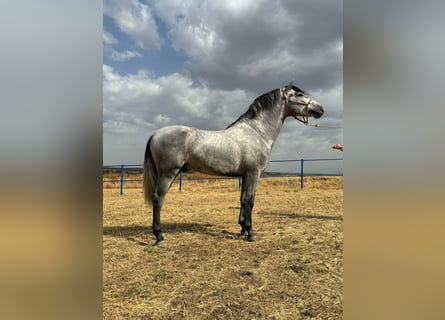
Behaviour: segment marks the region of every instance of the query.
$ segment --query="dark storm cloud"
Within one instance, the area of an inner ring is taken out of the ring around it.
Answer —
[[[308,90],[327,89],[337,86],[342,80],[342,10],[340,2],[329,2],[322,5],[310,1],[304,2],[284,1],[278,3],[266,2],[251,8],[241,15],[229,16],[219,16],[213,22],[212,27],[219,40],[218,44],[214,47],[213,55],[204,59],[194,60],[186,65],[186,71],[192,79],[198,83],[205,81],[208,86],[228,90],[235,88],[243,88],[250,91],[262,91],[279,86],[293,79]],[[251,65],[251,72],[246,72],[242,66]],[[258,67],[255,73],[255,63]],[[317,62],[310,62],[315,58]]]

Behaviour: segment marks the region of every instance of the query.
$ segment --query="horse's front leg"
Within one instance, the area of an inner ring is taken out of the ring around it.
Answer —
[[[245,218],[244,211],[241,206],[239,218],[239,223],[241,227],[240,235],[243,236],[247,236],[248,234],[245,225]]]
[[[239,222],[242,228],[241,233],[245,235],[248,241],[255,241],[256,237],[252,229],[252,211],[254,204],[255,195],[257,183],[258,183],[260,174],[259,173],[255,174],[248,174],[243,177],[242,184],[240,201],[241,203]]]
[[[245,211],[242,205],[240,206],[239,223],[241,227],[240,235],[243,236],[247,236],[248,233],[247,232],[245,226]],[[242,200],[241,201],[242,203]]]

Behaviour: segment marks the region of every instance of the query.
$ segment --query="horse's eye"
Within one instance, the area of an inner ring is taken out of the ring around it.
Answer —
[[[300,97],[303,96],[303,93],[299,92],[296,94],[296,95]]]

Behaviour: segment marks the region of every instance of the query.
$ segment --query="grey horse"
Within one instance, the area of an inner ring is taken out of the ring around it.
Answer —
[[[274,143],[286,118],[291,116],[307,125],[309,117],[320,118],[324,112],[323,107],[304,91],[291,84],[268,92],[255,99],[246,112],[224,130],[214,131],[201,130],[184,126],[169,126],[158,129],[148,140],[145,152],[144,163],[143,186],[146,203],[153,204],[153,221],[152,230],[156,238],[156,245],[162,245],[164,238],[161,230],[160,213],[166,195],[170,187],[180,170],[190,169],[213,175],[234,176],[242,176],[239,222],[242,228],[241,233],[249,241],[255,241],[256,237],[252,229],[252,210],[254,203],[256,188],[261,174],[266,168],[269,162],[269,157]]]

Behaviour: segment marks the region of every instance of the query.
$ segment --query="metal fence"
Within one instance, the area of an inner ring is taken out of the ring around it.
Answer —
[[[269,165],[273,164],[294,163],[299,164],[299,172],[297,170],[285,173],[280,173],[278,177],[300,177],[300,188],[304,189],[304,176],[343,176],[342,168],[333,173],[321,172],[325,169],[320,170],[315,169],[305,172],[307,165],[321,162],[332,161],[342,161],[344,158],[323,158],[321,159],[315,159],[271,160]],[[125,172],[132,170],[137,170],[142,172],[143,168],[143,165],[120,164],[122,165],[109,165],[103,166],[103,171],[120,172],[120,179],[109,179],[103,180],[103,183],[108,182],[119,182],[120,195],[123,195],[124,183],[127,182],[142,182],[142,179],[125,179]],[[182,188],[184,181],[191,180],[211,180],[234,179],[238,179],[238,186],[241,187],[242,177],[207,177],[203,178],[191,177],[184,177],[183,173],[181,170],[179,174],[175,179],[179,181],[179,191],[182,192]],[[277,175],[267,175],[262,178],[275,177]]]

